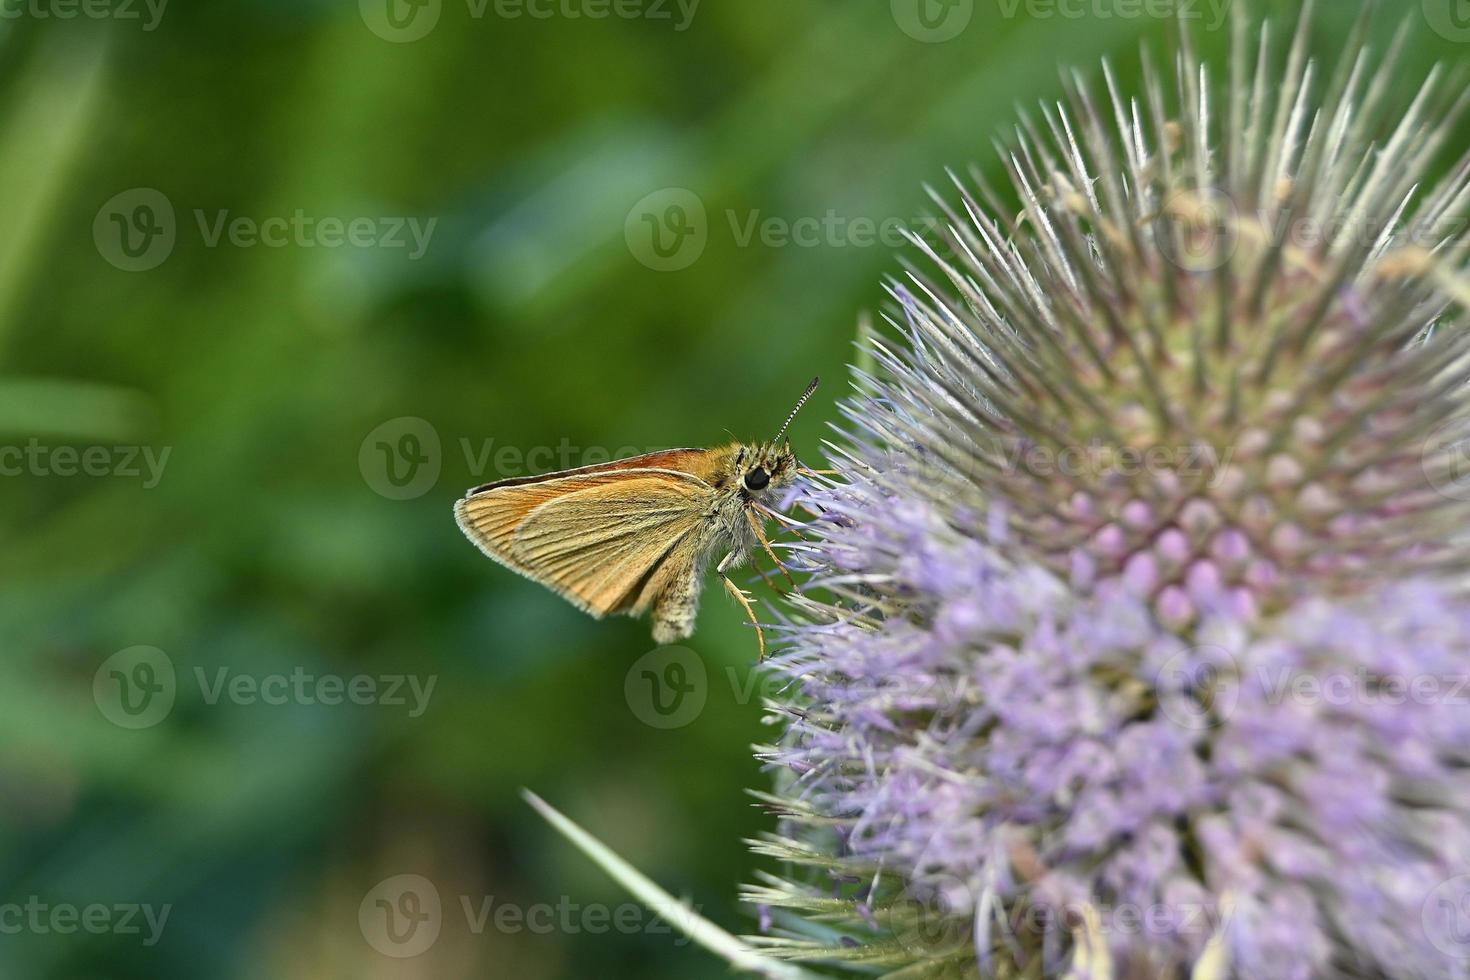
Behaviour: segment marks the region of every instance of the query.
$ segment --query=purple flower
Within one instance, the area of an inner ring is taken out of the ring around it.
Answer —
[[[879,370],[849,403],[844,480],[806,493],[813,578],[790,602],[779,741],[763,749],[782,823],[761,848],[798,870],[749,889],[752,901],[805,914],[812,930],[766,938],[779,953],[931,976],[1108,970],[1111,976],[1464,976],[1470,965],[1455,880],[1470,871],[1470,611],[1457,574],[1468,558],[1459,433],[1467,431],[1467,360],[1457,318],[1469,166],[1435,186],[1423,174],[1447,133],[1430,114],[1436,81],[1410,106],[1389,107],[1369,87],[1393,72],[1353,45],[1340,69],[1313,67],[1300,31],[1284,74],[1245,37],[1242,25],[1219,100],[1187,45],[1171,54],[1175,78],[1147,71],[1143,98],[1127,99],[1108,73],[1104,97],[1080,84],[1021,128],[1007,161],[1020,209],[959,184],[942,235],[913,239],[931,268],[892,282],[894,342],[875,349]]]

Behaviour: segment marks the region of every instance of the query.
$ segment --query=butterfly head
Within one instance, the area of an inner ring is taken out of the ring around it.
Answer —
[[[735,473],[740,482],[740,490],[749,499],[765,499],[790,486],[797,476],[799,465],[789,442],[784,437],[793,419],[818,386],[819,379],[814,378],[787,417],[774,439],[766,443],[738,447],[734,464]]]
[[[766,443],[738,447],[735,460],[735,472],[742,492],[747,498],[763,500],[789,487],[797,475],[798,465],[794,452],[789,443]]]

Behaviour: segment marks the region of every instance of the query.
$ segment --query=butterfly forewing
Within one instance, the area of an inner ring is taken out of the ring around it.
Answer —
[[[644,468],[616,469],[611,464],[524,481],[507,481],[475,491],[455,506],[460,526],[488,556],[551,588],[595,616],[639,608],[657,591],[646,587],[660,576],[660,566],[672,555],[684,556],[690,535],[699,531],[715,491],[699,476],[681,470]]]
[[[695,476],[708,482],[714,462],[714,455],[708,449],[682,448],[656,451],[629,458],[534,476],[511,478],[483,485],[468,492],[467,496],[473,496],[492,489],[550,482],[570,477],[635,470],[671,470]]]

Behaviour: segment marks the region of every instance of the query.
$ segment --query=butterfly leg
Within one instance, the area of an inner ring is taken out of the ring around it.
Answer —
[[[772,589],[779,591],[777,583],[756,563],[752,561],[752,567],[766,585]]]
[[[785,566],[775,554],[764,532],[761,521],[752,510],[746,509],[745,515],[757,539],[765,552],[786,579],[790,587],[790,592],[795,592],[797,588],[796,583]]]
[[[766,516],[779,522],[785,530],[789,530],[805,540],[813,540],[812,536],[807,532],[805,524],[795,520],[780,512],[764,506],[758,503],[753,503],[752,506]]]
[[[738,552],[732,551],[719,563],[716,570],[720,577],[725,588],[741,605],[756,629],[759,649],[758,659],[763,660],[765,655],[765,644],[763,631],[754,611],[751,601],[745,591],[736,586],[726,573],[727,568],[735,562]]]

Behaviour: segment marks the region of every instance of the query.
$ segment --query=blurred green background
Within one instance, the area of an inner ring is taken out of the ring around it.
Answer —
[[[814,461],[841,392],[859,314],[882,307],[897,228],[926,212],[922,185],[972,163],[1000,179],[992,144],[1020,105],[1058,96],[1057,65],[1113,61],[1131,85],[1139,38],[1166,34],[1146,0],[877,0],[870,2],[607,0],[199,0],[149,7],[140,0],[3,0],[0,27],[0,686],[0,976],[85,978],[684,977],[726,975],[724,964],[670,936],[535,816],[517,794],[529,786],[733,932],[755,927],[733,898],[755,865],[740,840],[769,827],[743,789],[766,785],[748,745],[764,738],[753,635],[717,586],[709,587],[692,651],[704,704],[662,728],[638,694],[649,626],[625,618],[601,623],[481,557],[455,529],[450,503],[471,485],[639,450],[769,436],[813,373],[828,381],[793,429],[798,450]],[[431,883],[441,902],[436,940],[410,958],[373,931],[378,899],[400,874]],[[1411,79],[1470,40],[1450,3],[1412,3]],[[1334,51],[1358,5],[1329,2],[1316,25],[1320,51]],[[1191,6],[1205,51],[1222,49],[1221,0]],[[362,675],[372,704],[322,703]]]

